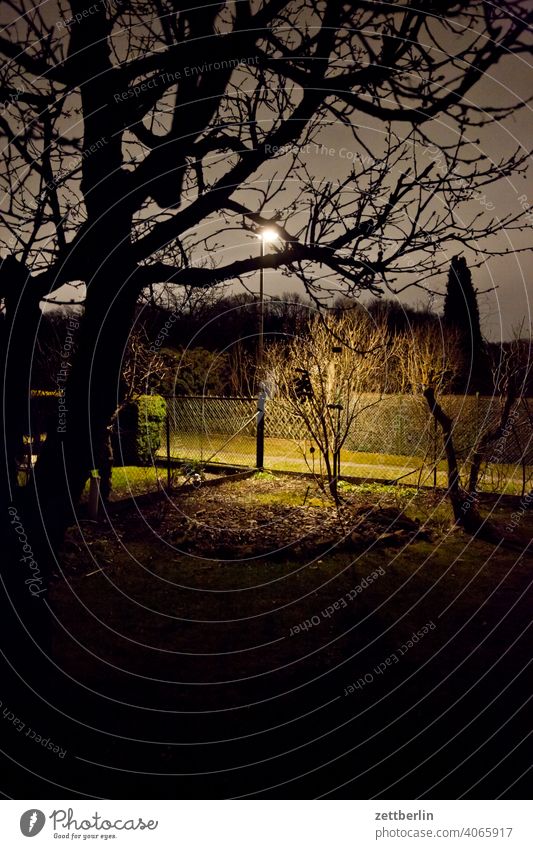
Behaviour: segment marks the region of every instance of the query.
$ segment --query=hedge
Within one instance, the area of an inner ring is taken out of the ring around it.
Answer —
[[[128,404],[120,413],[118,419],[118,444],[114,452],[116,461],[120,460],[127,465],[150,465],[153,461],[153,457],[161,446],[161,437],[166,414],[166,403],[163,397],[156,395],[143,395]]]

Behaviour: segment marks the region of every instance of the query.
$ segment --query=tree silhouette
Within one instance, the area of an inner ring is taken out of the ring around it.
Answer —
[[[504,179],[522,167],[527,157],[518,151],[494,166],[489,157],[472,158],[466,130],[510,117],[520,104],[514,99],[496,106],[478,103],[475,91],[483,76],[512,53],[531,53],[529,34],[533,13],[528,2],[429,2],[425,4],[302,0],[245,0],[192,7],[180,0],[98,2],[52,0],[44,6],[15,0],[3,5],[4,25],[0,39],[0,93],[6,106],[0,115],[3,163],[1,220],[4,260],[0,272],[0,296],[4,310],[2,351],[5,386],[3,471],[9,485],[6,501],[37,495],[39,506],[25,504],[26,516],[46,525],[48,541],[59,539],[105,443],[107,425],[120,400],[120,368],[139,297],[161,285],[209,288],[222,281],[243,281],[260,268],[285,270],[301,280],[314,301],[328,301],[332,294],[395,291],[412,284],[423,286],[443,269],[441,245],[451,238],[485,258],[497,250],[490,238],[502,228],[520,227],[520,214],[496,217],[472,203],[489,180]],[[64,425],[52,420],[31,488],[19,492],[15,459],[24,433],[32,356],[43,300],[58,299],[65,283],[77,286],[85,307],[74,359],[68,366]],[[260,257],[255,243],[249,252],[241,247],[263,226],[276,227],[280,240]],[[333,179],[324,163],[332,152],[343,173]],[[444,114],[452,132],[444,143],[437,116]]]
[[[480,317],[476,291],[473,285],[471,273],[464,257],[456,256],[452,258],[448,276],[443,318],[445,326],[454,331],[454,338],[459,348],[458,353],[459,357],[457,375],[452,388],[456,391],[466,392],[487,391],[490,387],[490,375],[489,362],[481,329]]]

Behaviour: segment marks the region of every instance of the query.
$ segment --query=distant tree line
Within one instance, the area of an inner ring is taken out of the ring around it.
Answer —
[[[212,291],[192,300],[177,301],[172,296],[147,299],[138,304],[136,322],[123,356],[124,397],[130,397],[131,347],[137,352],[145,350],[143,361],[157,364],[155,368],[136,369],[136,381],[147,371],[142,391],[170,395],[251,395],[257,390],[256,359],[259,319],[259,305],[256,297],[250,293],[228,294],[216,298]],[[477,295],[467,263],[463,257],[453,257],[450,266],[442,315],[428,307],[412,307],[391,299],[375,298],[364,306],[356,300],[340,296],[328,313],[336,319],[349,312],[365,312],[376,325],[385,326],[392,337],[409,335],[425,329],[454,339],[454,380],[448,389],[459,394],[492,394],[498,385],[501,370],[511,343],[489,343],[483,338]],[[292,347],[294,338],[305,338],[316,326],[315,317],[320,314],[313,302],[298,293],[286,293],[264,303],[264,329],[266,346],[284,344]],[[56,390],[67,323],[73,312],[65,310],[50,310],[42,315],[34,361],[32,385],[34,389]],[[402,378],[389,373],[387,392],[397,391]],[[527,385],[526,392],[533,396],[533,386]]]

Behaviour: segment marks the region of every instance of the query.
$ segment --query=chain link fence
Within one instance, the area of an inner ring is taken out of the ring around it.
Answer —
[[[446,486],[447,478],[442,439],[423,398],[404,395],[367,395],[358,400],[362,411],[356,416],[341,454],[341,476],[372,480],[401,481],[409,484]],[[167,398],[167,430],[161,442],[160,458],[199,464],[254,468],[256,463],[257,399],[188,396]],[[520,493],[533,486],[533,402],[523,399],[513,412],[501,438],[489,446],[487,453],[489,463],[480,487],[491,491]],[[282,400],[274,399],[266,402],[264,464],[268,470],[321,473],[319,454],[302,421]],[[439,399],[443,408],[454,421],[453,436],[459,462],[467,465],[480,434],[498,424],[501,414],[501,401],[497,398],[469,396],[447,396]]]

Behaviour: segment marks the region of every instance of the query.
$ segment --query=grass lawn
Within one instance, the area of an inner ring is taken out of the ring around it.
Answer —
[[[162,466],[115,466],[112,471],[112,482],[111,501],[118,501],[153,492],[167,485],[167,470]],[[173,486],[185,483],[185,478],[179,468],[172,471]],[[85,498],[89,491],[89,481],[85,487]],[[216,475],[206,474],[205,478],[210,479]]]
[[[151,466],[115,466],[112,471],[112,487],[111,500],[113,501],[127,498],[158,490],[158,480],[166,481],[166,474],[165,470],[159,467]],[[85,498],[88,494],[89,490],[89,482],[87,482],[85,488]]]
[[[197,461],[201,463],[209,462],[247,467],[255,467],[256,441],[254,436],[238,435],[229,439],[228,434],[185,434],[173,435],[169,451],[172,457]],[[434,479],[432,464],[424,463],[422,457],[357,452],[342,450],[341,455],[341,469],[343,476],[385,480],[398,480],[413,485],[420,484],[432,487]],[[265,438],[265,466],[275,471],[320,471],[318,453],[303,456],[296,441],[276,438]],[[522,490],[522,470],[520,466],[509,466],[493,464],[491,472],[482,479],[480,489],[487,491],[504,491],[510,494],[520,494]],[[437,487],[445,487],[447,483],[446,461],[439,461],[437,468]],[[162,446],[158,456],[165,456],[166,447]]]

